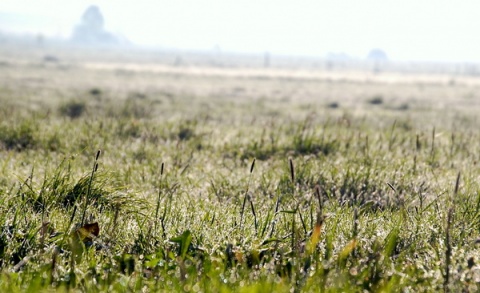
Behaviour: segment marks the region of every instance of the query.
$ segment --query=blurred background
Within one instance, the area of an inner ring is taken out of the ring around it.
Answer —
[[[478,13],[480,6],[476,1],[464,1],[455,3],[450,1],[381,1],[377,0],[355,1],[350,0],[320,1],[229,1],[209,0],[163,1],[143,0],[118,2],[113,0],[93,1],[73,0],[69,1],[51,0],[3,0],[0,4],[0,46],[5,47],[19,45],[23,48],[48,47],[60,47],[111,50],[118,52],[149,52],[159,58],[177,65],[203,63],[215,66],[288,66],[315,67],[325,69],[366,67],[378,72],[384,70],[417,70],[456,73],[473,75],[478,73],[476,63],[480,62],[480,39],[478,35],[480,20]]]

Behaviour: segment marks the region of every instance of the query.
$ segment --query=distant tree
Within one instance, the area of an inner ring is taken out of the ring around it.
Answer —
[[[72,36],[72,40],[77,43],[84,44],[94,45],[109,44],[116,44],[120,41],[112,34],[104,30],[104,18],[98,6],[93,5],[89,6],[83,14],[81,19],[81,23],[75,27]]]
[[[102,31],[104,26],[104,18],[100,10],[97,6],[93,5],[89,6],[82,16],[82,24],[86,27],[88,27],[92,30]]]
[[[367,60],[374,61],[387,61],[388,59],[387,55],[384,50],[378,49],[371,49],[367,56]]]

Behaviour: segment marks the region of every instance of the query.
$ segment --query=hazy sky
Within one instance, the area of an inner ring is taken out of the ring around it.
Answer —
[[[323,56],[329,52],[344,52],[355,57],[365,57],[371,48],[383,48],[392,59],[401,60],[457,61],[480,61],[480,1],[406,0],[399,1],[377,0],[340,0],[316,1],[218,0],[140,0],[130,1],[108,0],[89,1],[77,0],[0,0],[0,30],[29,31],[35,33],[39,31],[49,35],[69,36],[74,25],[78,23],[83,12],[91,3],[97,5],[103,13],[108,30],[121,34],[136,44],[181,48],[211,49],[217,44],[223,51],[252,52],[270,51],[274,54],[287,54]]]

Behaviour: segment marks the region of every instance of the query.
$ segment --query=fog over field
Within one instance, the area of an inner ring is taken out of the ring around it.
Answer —
[[[347,57],[364,59],[372,49],[378,48],[384,51],[391,60],[406,61],[480,62],[480,41],[477,35],[480,21],[476,13],[480,7],[477,2],[468,0],[457,3],[441,1],[389,1],[369,0],[360,2],[347,0],[335,1],[265,1],[221,1],[215,0],[191,1],[160,1],[142,0],[119,3],[113,0],[93,1],[74,0],[70,1],[50,0],[27,1],[5,0],[0,3],[0,32],[7,33],[42,35],[48,38],[71,38],[75,26],[79,26],[82,13],[91,5],[97,5],[104,17],[105,30],[121,37],[135,45],[162,48],[189,50],[215,50],[224,52],[257,53],[269,52],[273,54],[321,57]]]

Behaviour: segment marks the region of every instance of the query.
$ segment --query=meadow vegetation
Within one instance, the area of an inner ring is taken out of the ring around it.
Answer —
[[[396,79],[384,79],[382,74],[362,78],[362,73],[332,72],[332,76],[296,75],[293,69],[276,76],[275,70],[205,69],[199,73],[186,68],[156,70],[140,63],[126,68],[121,62],[104,65],[61,59],[52,65],[37,57],[26,60],[4,59],[0,67],[0,292],[82,291],[143,292],[168,291],[203,292],[381,292],[480,291],[480,168],[479,102],[480,84],[458,76],[455,83],[440,79],[424,80],[400,76]]]

